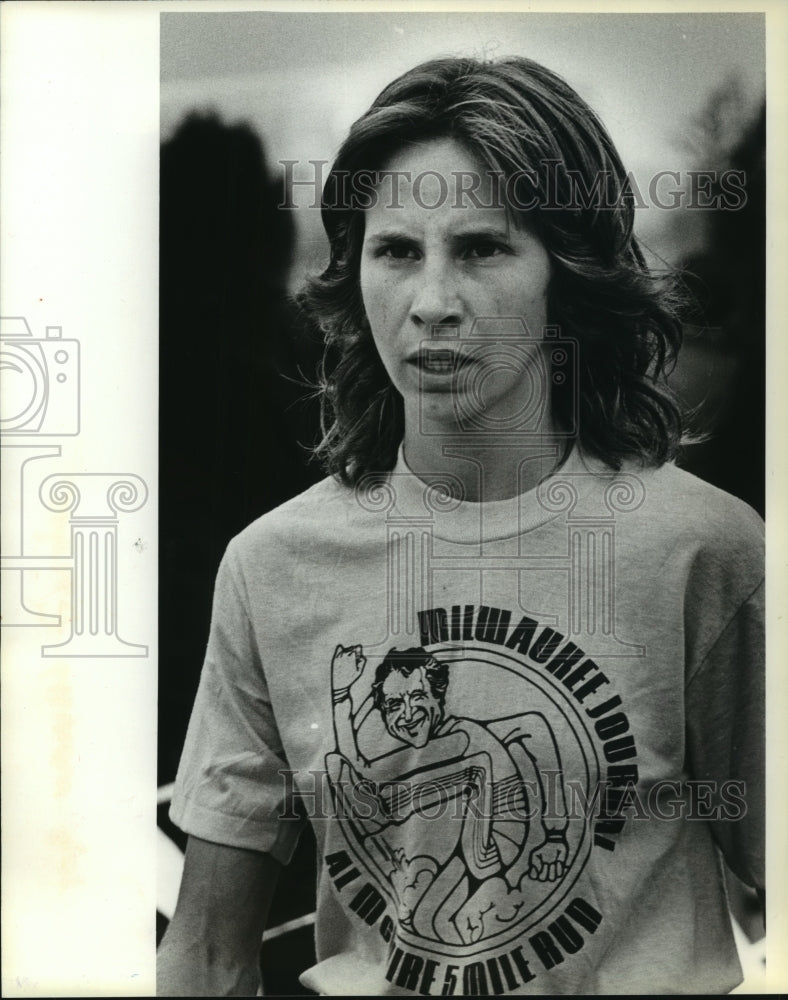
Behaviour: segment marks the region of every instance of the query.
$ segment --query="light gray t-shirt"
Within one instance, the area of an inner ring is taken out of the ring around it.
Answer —
[[[218,575],[208,651],[173,797],[172,819],[187,832],[207,840],[264,851],[288,861],[306,813],[313,824],[321,859],[316,918],[317,965],[303,976],[305,984],[324,994],[413,995],[724,993],[741,980],[725,899],[720,856],[747,884],[763,885],[763,561],[761,520],[748,506],[672,466],[612,472],[574,453],[561,469],[521,497],[485,505],[458,501],[439,488],[427,488],[400,460],[386,482],[353,491],[328,479],[252,524],[230,543]]]

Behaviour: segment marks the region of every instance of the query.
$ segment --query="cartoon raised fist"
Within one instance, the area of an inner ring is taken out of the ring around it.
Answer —
[[[361,675],[367,660],[363,654],[361,645],[346,647],[337,644],[333,657],[331,666],[332,670],[332,687],[335,693],[346,692],[349,688]]]
[[[563,876],[568,855],[568,848],[565,837],[561,839],[549,838],[532,850],[530,855],[528,874],[529,878],[543,882],[554,882]]]

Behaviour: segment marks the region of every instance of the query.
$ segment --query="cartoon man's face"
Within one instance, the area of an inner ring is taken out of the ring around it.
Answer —
[[[407,676],[396,670],[392,671],[386,678],[382,686],[383,701],[382,712],[383,720],[387,730],[394,737],[417,748],[424,747],[443,719],[443,708],[432,693],[424,668],[420,667]]]

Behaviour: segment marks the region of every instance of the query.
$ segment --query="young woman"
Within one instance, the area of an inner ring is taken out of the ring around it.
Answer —
[[[278,866],[290,857],[305,813],[313,822],[321,858],[316,925],[318,963],[302,981],[323,994],[473,995],[728,992],[741,978],[727,910],[720,858],[745,882],[762,888],[762,532],[759,517],[743,504],[674,467],[682,422],[663,378],[681,338],[671,291],[649,273],[635,237],[626,173],[600,121],[565,81],[531,61],[445,59],[421,65],[389,85],[351,130],[325,186],[323,210],[331,261],[303,298],[326,332],[330,361],[323,389],[325,434],[319,449],[330,477],[252,525],[230,544],[218,577],[210,642],[173,801],[172,817],[190,836],[179,906],[161,949],[160,994],[245,995],[257,990],[259,942]]]

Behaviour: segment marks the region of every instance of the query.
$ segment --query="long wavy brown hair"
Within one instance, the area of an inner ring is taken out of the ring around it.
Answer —
[[[327,471],[352,486],[366,474],[391,470],[405,429],[402,398],[392,385],[375,348],[358,285],[364,227],[362,185],[405,145],[442,137],[457,140],[500,181],[514,224],[532,227],[549,253],[553,271],[548,292],[548,322],[578,342],[576,379],[552,388],[551,401],[553,419],[560,428],[574,427],[582,448],[617,470],[626,458],[657,466],[675,456],[681,433],[680,411],[664,380],[681,344],[677,284],[669,273],[652,274],[634,235],[634,198],[621,160],[599,117],[561,77],[533,61],[512,57],[495,63],[463,58],[444,58],[419,65],[387,86],[364,115],[352,126],[323,188],[322,218],[330,243],[330,262],[322,274],[308,281],[298,300],[324,331],[327,346],[321,381],[323,436],[316,450]]]

